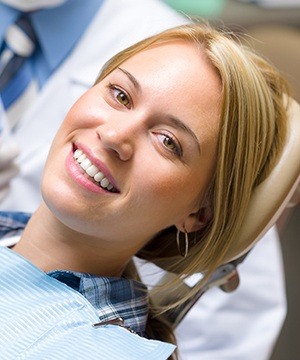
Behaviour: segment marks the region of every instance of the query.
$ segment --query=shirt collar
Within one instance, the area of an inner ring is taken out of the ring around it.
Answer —
[[[104,0],[75,0],[70,0],[60,6],[55,8],[45,9],[31,13],[28,15],[31,20],[44,56],[49,67],[53,71],[59,65],[72,49],[82,35],[96,13],[102,4]],[[3,38],[5,32],[8,25],[14,21],[19,16],[20,11],[11,8],[3,4],[0,4],[0,38]],[[82,9],[84,6],[84,12]]]
[[[94,307],[97,310],[100,322],[118,318],[122,318],[125,326],[141,335],[144,335],[147,320],[148,310],[148,298],[147,287],[141,283],[130,279],[113,277],[98,277],[91,274],[67,271],[58,270],[47,273],[48,275],[66,284],[83,295]]]
[[[2,38],[3,40],[5,32],[8,26],[17,19],[19,12],[19,11],[13,9],[8,6],[1,3],[0,4],[0,44]]]

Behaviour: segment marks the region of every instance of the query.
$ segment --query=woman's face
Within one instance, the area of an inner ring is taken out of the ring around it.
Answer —
[[[71,108],[55,138],[46,165],[42,188],[45,201],[57,217],[68,226],[75,230],[85,234],[99,237],[104,240],[140,247],[162,229],[175,225],[182,230],[188,218],[200,208],[201,198],[211,179],[215,161],[221,103],[221,87],[219,78],[200,50],[185,42],[172,42],[143,51],[125,62],[102,81],[86,92]]]

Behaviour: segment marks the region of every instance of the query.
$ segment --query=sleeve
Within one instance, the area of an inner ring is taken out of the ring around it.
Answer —
[[[0,244],[3,245],[4,243],[4,239],[10,237],[17,236],[21,234],[30,218],[31,215],[29,213],[17,212],[0,211]]]

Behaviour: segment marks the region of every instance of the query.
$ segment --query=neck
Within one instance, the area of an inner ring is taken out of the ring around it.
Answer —
[[[42,204],[36,212],[32,216],[24,231],[20,240],[13,250],[26,258],[39,268],[46,272],[54,270],[66,270],[89,273],[100,276],[121,276],[126,265],[134,254],[130,254],[121,250],[119,246],[118,250],[111,245],[101,241],[101,239],[79,233],[65,226],[52,214],[45,204]]]

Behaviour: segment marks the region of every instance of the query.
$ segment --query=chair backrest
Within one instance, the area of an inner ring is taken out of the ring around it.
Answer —
[[[239,235],[236,243],[236,247],[232,249],[229,255],[228,261],[235,259],[249,251],[253,246],[268,230],[272,226],[276,223],[292,196],[300,182],[300,106],[295,100],[290,100],[288,123],[287,136],[284,148],[279,160],[269,176],[255,190],[252,196],[248,211],[242,228]],[[251,242],[249,247],[244,245]]]
[[[255,244],[276,222],[280,216],[300,182],[300,105],[295,101],[290,99],[287,135],[283,151],[276,165],[269,176],[256,188],[252,196],[245,220],[234,247],[231,248],[225,264],[219,267],[213,275],[195,296],[181,306],[166,314],[175,328],[205,291],[213,286],[219,286],[225,291],[233,291],[238,285],[239,281],[236,267],[243,259]],[[173,302],[177,295],[189,291],[190,289],[186,282],[182,281],[181,286],[170,294],[161,294],[156,293],[152,300],[155,304],[164,305]],[[166,273],[158,284],[163,284],[171,281],[177,275]]]

